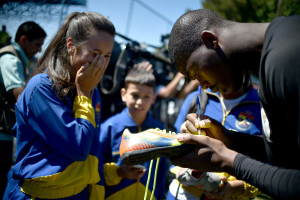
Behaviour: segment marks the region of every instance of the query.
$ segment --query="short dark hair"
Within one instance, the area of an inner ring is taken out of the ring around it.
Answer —
[[[125,89],[127,89],[129,84],[134,84],[143,85],[151,87],[155,90],[156,85],[155,81],[155,77],[152,72],[146,70],[142,70],[136,69],[134,70],[132,70],[126,75],[125,80]]]
[[[15,40],[15,42],[19,42],[21,36],[25,35],[29,41],[31,41],[35,39],[45,38],[47,35],[45,32],[39,25],[32,21],[27,21],[20,25],[16,33]]]
[[[212,27],[217,27],[215,26],[222,27],[227,26],[227,21],[212,11],[207,9],[199,9],[197,10],[189,11],[181,16],[175,23],[170,33],[168,51],[171,62],[178,70],[181,67],[185,67],[188,59],[192,53],[202,45],[201,33],[206,30]]]

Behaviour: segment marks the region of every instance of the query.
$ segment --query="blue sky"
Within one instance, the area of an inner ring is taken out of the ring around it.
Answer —
[[[187,9],[192,9],[192,10],[201,8],[201,0],[135,0],[137,1],[130,0],[87,0],[87,3],[86,7],[78,6],[69,6],[68,13],[75,11],[93,11],[98,12],[109,18],[112,21],[116,28],[117,32],[139,42],[157,46],[161,46],[161,35],[166,34],[170,32],[173,24],[181,15],[185,13]],[[31,18],[16,18],[0,16],[0,24],[6,24],[8,33],[14,38],[14,36],[18,26],[25,21],[32,20],[36,21],[46,32],[48,36],[47,37],[44,46],[48,44],[55,33],[58,29],[60,23],[59,12],[58,16],[54,16],[50,19],[38,18],[39,19]],[[161,18],[143,6],[143,3],[161,15]],[[133,7],[131,14],[131,19],[129,14],[130,4],[133,1]],[[120,42],[125,41],[117,36],[116,40]]]

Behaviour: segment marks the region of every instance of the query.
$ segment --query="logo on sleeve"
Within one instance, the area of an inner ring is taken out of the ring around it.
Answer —
[[[246,130],[250,129],[251,126],[253,122],[254,118],[254,116],[252,116],[252,113],[248,111],[244,112],[242,112],[240,113],[238,118],[235,123],[235,127],[236,126],[238,130],[242,131],[246,131]]]
[[[98,122],[101,123],[101,111],[100,102],[98,101],[95,108],[96,113],[95,114],[96,120],[95,118],[96,122],[98,128],[100,125],[101,124],[98,124]]]

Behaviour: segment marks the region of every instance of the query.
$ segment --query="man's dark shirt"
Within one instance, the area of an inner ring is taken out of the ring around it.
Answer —
[[[242,179],[258,187],[266,193],[271,195],[277,199],[300,199],[300,164],[299,160],[300,156],[300,36],[300,14],[294,16],[277,18],[271,22],[266,32],[265,37],[261,60],[259,94],[262,107],[262,113],[265,113],[266,118],[263,118],[264,134],[264,142],[268,158],[271,165],[267,165],[254,160],[239,153],[234,162],[235,174],[238,179]]]

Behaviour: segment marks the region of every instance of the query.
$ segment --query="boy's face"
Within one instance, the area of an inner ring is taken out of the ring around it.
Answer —
[[[123,88],[121,90],[121,94],[123,102],[125,102],[126,106],[129,110],[131,117],[135,119],[136,118],[138,119],[145,118],[151,106],[155,101],[156,97],[156,94],[153,88],[145,85],[142,85],[129,83],[127,89]]]

